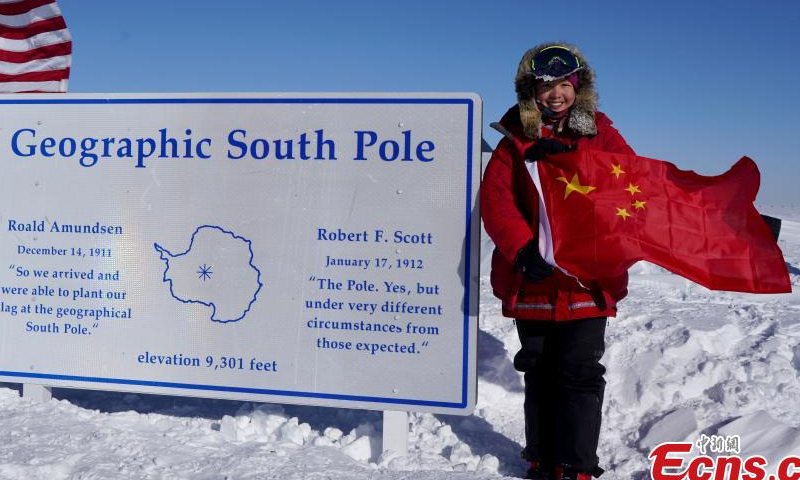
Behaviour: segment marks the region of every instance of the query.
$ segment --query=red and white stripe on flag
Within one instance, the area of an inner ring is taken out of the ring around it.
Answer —
[[[72,46],[71,38],[60,10],[55,0],[0,0],[0,93],[41,92],[66,92],[70,69]]]

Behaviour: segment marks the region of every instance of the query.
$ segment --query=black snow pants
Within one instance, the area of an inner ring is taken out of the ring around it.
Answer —
[[[521,343],[521,349],[514,358],[514,367],[525,374],[525,400],[524,404],[526,445],[522,455],[529,460],[536,460],[546,467],[561,465],[582,472],[598,475],[603,472],[598,466],[597,448],[601,423],[605,367],[599,363],[605,349],[606,317],[600,317],[565,322],[517,320],[516,324]]]

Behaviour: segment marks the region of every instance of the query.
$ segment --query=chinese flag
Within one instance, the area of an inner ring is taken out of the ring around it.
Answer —
[[[759,293],[779,293],[792,292],[785,261],[771,231],[753,205],[760,183],[759,169],[751,159],[743,157],[726,173],[712,178],[681,170],[671,163],[637,156],[588,150],[546,157],[543,161],[528,163],[528,169],[540,193],[540,250],[544,258],[567,273],[585,281],[613,278],[622,274],[637,261],[646,260],[711,289]]]

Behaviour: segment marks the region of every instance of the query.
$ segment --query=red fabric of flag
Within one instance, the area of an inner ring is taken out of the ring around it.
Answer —
[[[681,170],[671,163],[642,157],[589,150],[551,156],[542,161],[529,164],[529,171],[540,192],[540,251],[547,260],[582,281],[601,280],[621,274],[638,261],[646,260],[711,289],[759,293],[783,293],[792,291],[786,264],[771,231],[753,205],[760,183],[759,169],[751,159],[743,157],[727,173],[711,177]]]
[[[43,92],[66,92],[70,70],[72,46],[71,37],[55,0],[29,0],[9,1],[0,1],[0,93]]]

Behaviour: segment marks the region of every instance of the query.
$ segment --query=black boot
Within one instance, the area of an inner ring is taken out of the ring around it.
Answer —
[[[525,478],[532,480],[552,480],[546,469],[537,461],[531,461],[530,466],[526,474]]]
[[[593,475],[589,473],[577,472],[579,471],[566,467],[560,466],[556,466],[554,474],[554,480],[592,480]]]

